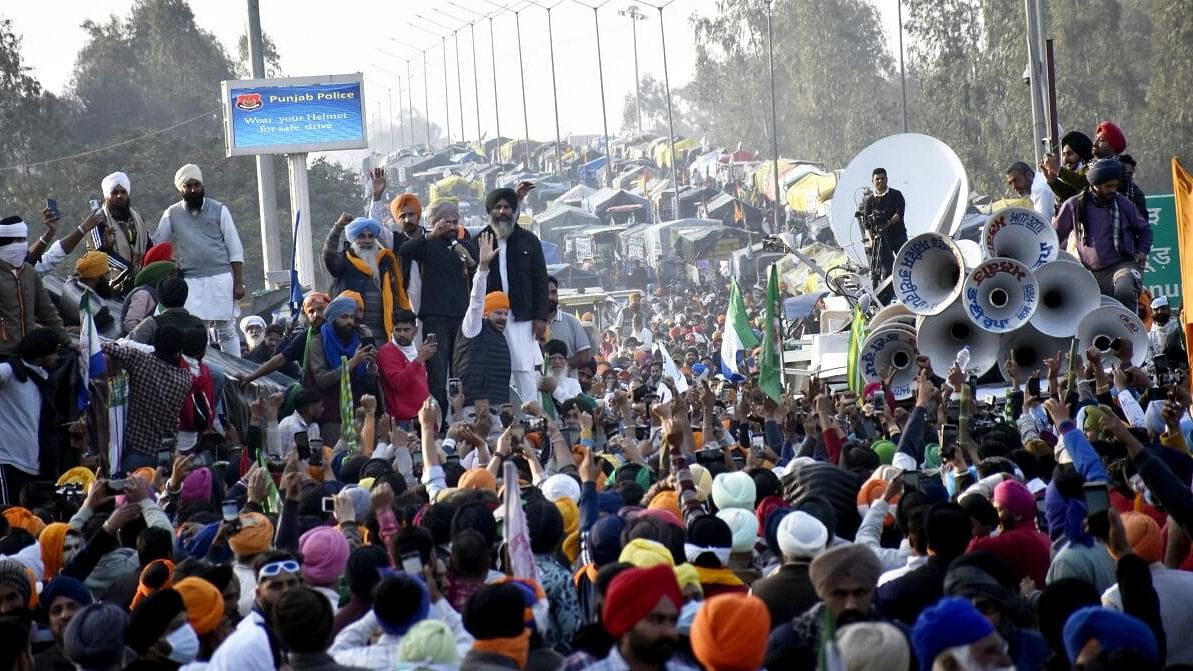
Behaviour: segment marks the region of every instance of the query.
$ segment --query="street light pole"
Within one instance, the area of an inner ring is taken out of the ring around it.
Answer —
[[[274,157],[270,155],[256,155],[255,159],[259,213],[259,227],[262,243],[263,274],[267,286],[277,286],[271,278],[284,274],[286,269],[282,264],[280,237],[278,229],[276,185],[274,165]],[[248,0],[247,5],[249,24],[248,44],[252,78],[265,78],[262,30],[261,29],[259,0]]]
[[[495,52],[495,47],[493,25],[493,17],[488,18],[489,25],[491,56],[491,60],[493,83],[493,97],[495,113],[495,128],[496,138],[501,138],[500,127],[500,116],[499,109],[497,75]]]
[[[546,8],[547,15],[550,59],[552,84],[555,127],[556,134],[555,155],[555,175],[560,175],[562,170],[561,161],[561,138],[559,117],[558,98],[555,64],[555,59],[553,39],[553,27],[551,13],[551,8]]]
[[[474,90],[474,99],[476,114],[477,140],[478,146],[482,140],[478,83],[475,34],[475,19],[469,20],[459,18],[437,7],[431,8],[445,17],[468,25],[470,32],[472,67]],[[464,104],[461,93],[460,101],[461,111],[461,129],[464,125],[463,114]],[[459,70],[458,37],[457,39],[457,58],[458,80],[459,82]],[[483,17],[470,10],[466,10],[478,17]]]
[[[450,111],[450,100],[446,46],[446,36],[444,36],[441,41],[443,53],[444,79],[445,93],[445,116],[447,131],[447,145],[451,146],[452,142]]]
[[[636,129],[638,136],[642,136],[641,103],[641,87],[640,83],[636,25],[638,21],[644,21],[647,17],[640,12],[637,5],[631,5],[625,10],[619,10],[619,15],[629,17],[631,22],[632,29],[634,61],[635,93],[635,99],[637,122]]]
[[[431,137],[428,83],[428,74],[426,59],[426,51],[422,50],[423,68],[424,92],[424,117],[426,128],[426,144],[429,151],[431,147]]]
[[[679,219],[679,184],[677,176],[677,165],[678,159],[675,149],[675,137],[671,96],[669,82],[669,74],[665,35],[665,27],[663,19],[663,11],[666,5],[658,7],[660,26],[661,45],[663,56],[665,87],[667,99],[667,106],[669,133],[669,140],[671,151],[671,170],[674,192],[674,209],[673,214],[675,219]]]
[[[902,127],[904,134],[909,132],[907,101],[904,59],[903,34],[902,5],[902,0],[898,0],[897,5],[897,12],[899,43],[899,62],[901,97]]]
[[[773,212],[773,224],[772,233],[780,233],[781,200],[779,176],[778,153],[778,134],[776,104],[773,40],[773,3],[768,0],[767,8],[768,55],[770,79],[771,109],[772,168],[774,189]]]
[[[528,171],[530,168],[530,144],[528,122],[528,110],[526,102],[525,84],[522,43],[520,29],[520,12],[514,11],[515,19],[521,89],[524,123],[525,148],[524,157],[524,165]]]
[[[597,50],[599,83],[601,102],[604,144],[604,152],[606,160],[606,180],[608,188],[612,188],[613,178],[612,171],[613,167],[609,140],[603,70],[601,43],[600,36],[598,7],[592,7],[594,14],[594,26]]]

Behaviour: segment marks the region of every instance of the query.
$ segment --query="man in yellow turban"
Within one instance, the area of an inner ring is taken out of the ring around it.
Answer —
[[[97,327],[101,330],[105,329],[113,320],[112,316],[105,311],[99,314],[103,304],[102,299],[111,298],[115,293],[109,283],[108,275],[109,271],[109,257],[107,253],[100,251],[89,251],[77,260],[75,266],[75,274],[67,281],[78,290],[80,298],[84,294],[91,294],[90,307],[92,314],[96,316]],[[82,323],[82,312],[76,318],[78,323]]]

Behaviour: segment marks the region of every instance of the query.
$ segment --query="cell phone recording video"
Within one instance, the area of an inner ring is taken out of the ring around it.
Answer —
[[[1109,499],[1108,485],[1104,482],[1087,482],[1083,484],[1083,497],[1086,509],[1086,517],[1091,517],[1108,512],[1110,504]]]

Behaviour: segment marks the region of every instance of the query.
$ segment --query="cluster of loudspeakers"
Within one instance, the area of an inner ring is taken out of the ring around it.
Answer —
[[[940,233],[924,233],[911,238],[896,254],[892,271],[892,287],[897,301],[879,310],[871,319],[869,334],[859,350],[859,367],[866,382],[879,381],[883,371],[895,370],[891,386],[896,399],[912,396],[917,356],[927,356],[933,374],[945,377],[963,347],[969,349],[968,375],[983,376],[997,368],[1006,379],[1005,363],[1012,358],[1027,375],[1043,367],[1044,358],[1067,355],[1075,338],[1082,353],[1092,345],[1107,353],[1115,338],[1131,341],[1134,365],[1142,365],[1148,350],[1147,334],[1139,317],[1114,299],[1101,295],[1096,277],[1073,257],[1059,249],[1057,236],[1049,221],[1031,209],[1013,206],[993,213],[982,228],[980,242],[956,241]]]

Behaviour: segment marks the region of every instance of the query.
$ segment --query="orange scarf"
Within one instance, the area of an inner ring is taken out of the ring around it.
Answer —
[[[573,578],[576,588],[580,587],[582,578],[587,578],[590,584],[595,585],[599,569],[595,563],[589,563],[579,568],[574,574]]]
[[[530,637],[530,630],[526,629],[519,635],[514,637],[487,639],[478,639],[473,642],[472,649],[487,653],[503,656],[515,661],[519,669],[525,668],[528,660]]]
[[[712,569],[694,565],[692,565],[696,572],[702,585],[707,584],[731,586],[737,586],[744,585],[743,581],[729,569],[725,568]]]
[[[379,268],[383,267],[383,262],[388,258],[391,262],[393,271],[386,271],[381,274],[379,285],[382,299],[383,322],[387,338],[392,334],[395,293],[395,284],[398,304],[403,310],[411,310],[411,305],[405,287],[399,262],[390,250],[381,247],[377,259]],[[346,253],[345,257],[357,271],[372,277],[374,270],[368,263],[351,253]],[[395,275],[392,281],[387,277],[391,272]]]

